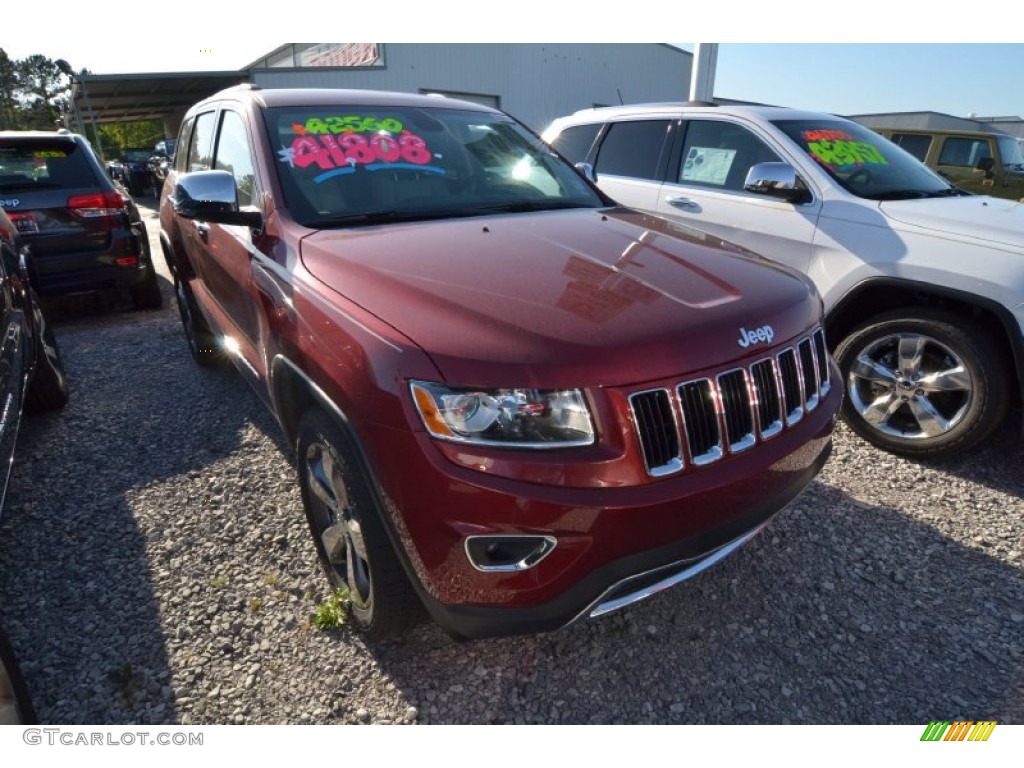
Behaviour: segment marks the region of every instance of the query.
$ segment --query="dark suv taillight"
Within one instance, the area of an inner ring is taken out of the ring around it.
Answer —
[[[95,219],[105,217],[112,217],[124,212],[126,208],[124,198],[116,191],[74,195],[68,198],[67,207],[72,214],[82,219]]]

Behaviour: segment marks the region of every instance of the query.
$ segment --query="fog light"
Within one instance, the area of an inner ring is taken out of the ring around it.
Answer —
[[[548,536],[520,535],[485,535],[467,537],[465,544],[467,556],[474,568],[486,572],[512,572],[530,569],[538,564],[555,548],[557,541],[554,537]]]

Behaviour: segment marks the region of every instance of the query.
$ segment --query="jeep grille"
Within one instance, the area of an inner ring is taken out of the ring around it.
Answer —
[[[685,465],[700,466],[715,462],[730,454],[738,454],[774,437],[801,420],[805,414],[815,409],[830,389],[829,364],[823,331],[819,328],[793,346],[785,348],[746,367],[727,369],[713,376],[685,381],[672,388],[665,387],[633,393],[628,399],[649,475],[657,477],[681,471]]]

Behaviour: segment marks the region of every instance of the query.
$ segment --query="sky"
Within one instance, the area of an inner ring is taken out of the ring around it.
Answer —
[[[1024,51],[1016,2],[1001,0],[984,4],[989,21],[974,13],[962,29],[952,29],[947,13],[921,14],[919,5],[900,10],[881,0],[862,0],[855,6],[789,4],[776,0],[772,5],[716,0],[702,9],[687,2],[677,17],[666,16],[664,0],[631,0],[617,12],[580,19],[578,4],[520,0],[498,12],[493,5],[457,0],[446,2],[444,14],[424,11],[424,4],[392,0],[386,14],[352,15],[325,3],[304,4],[296,14],[278,13],[270,21],[252,5],[235,5],[245,12],[230,11],[207,0],[180,0],[137,8],[112,24],[107,15],[99,16],[94,36],[81,32],[91,28],[88,19],[68,23],[69,31],[62,35],[58,26],[32,24],[24,3],[4,11],[6,30],[24,30],[16,35],[0,31],[0,46],[15,60],[35,53],[68,60],[77,71],[85,67],[95,74],[173,71],[231,71],[240,69],[284,42],[334,34],[355,41],[398,42],[654,42],[651,35],[718,43],[715,96],[845,114],[930,110],[961,116],[1024,115]],[[49,5],[79,9],[60,18],[76,19],[84,6],[77,0],[53,0]],[[175,19],[201,18],[206,22],[175,30]],[[671,43],[691,50],[693,42]],[[18,24],[17,15],[26,14],[25,24]],[[201,37],[194,29],[211,30]]]

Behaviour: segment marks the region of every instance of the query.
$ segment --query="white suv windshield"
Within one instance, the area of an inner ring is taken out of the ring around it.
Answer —
[[[349,226],[376,222],[479,215],[497,212],[512,212],[602,206],[605,202],[577,173],[523,127],[504,115],[477,111],[404,107],[322,107],[267,108],[265,115],[270,138],[277,151],[277,169],[289,208],[297,221],[311,227]]]
[[[877,200],[907,199],[965,194],[951,185],[910,154],[873,131],[856,123],[843,120],[780,120],[773,123],[846,190],[862,198]]]

